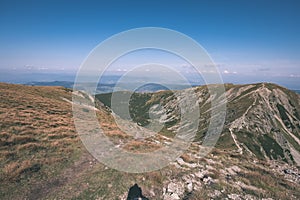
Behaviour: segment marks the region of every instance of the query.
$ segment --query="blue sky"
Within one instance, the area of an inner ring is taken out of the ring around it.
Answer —
[[[125,1],[106,0],[102,1],[71,1],[55,0],[29,1],[0,0],[0,71],[15,70],[15,73],[28,70],[35,71],[68,73],[75,72],[92,49],[103,40],[119,32],[138,27],[164,27],[179,31],[193,38],[205,48],[219,67],[224,76],[231,77],[227,81],[235,82],[235,76],[239,76],[236,80],[243,80],[239,77],[248,76],[249,81],[287,80],[293,82],[294,89],[299,84],[300,74],[300,1],[255,0],[251,1],[240,0],[216,1],[143,1],[139,0]],[[257,76],[262,77],[257,80]]]

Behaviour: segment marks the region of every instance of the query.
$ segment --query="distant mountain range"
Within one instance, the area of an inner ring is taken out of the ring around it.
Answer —
[[[300,94],[300,90],[292,90],[295,92],[299,94]]]
[[[51,82],[29,82],[23,85],[40,86],[60,86],[72,89],[74,85],[74,82],[66,81],[53,81]],[[149,83],[141,86],[142,87],[136,88],[135,92],[154,92],[162,90],[169,90],[169,88],[165,86],[158,84],[153,83]],[[120,87],[115,89],[116,83],[98,83],[96,93],[108,93],[114,91],[121,91],[124,89]],[[180,90],[183,89],[190,87],[189,85],[171,84],[170,85],[172,89]],[[92,83],[87,82],[85,83],[78,83],[77,87],[88,88],[92,87],[95,85]],[[129,87],[136,85],[135,83],[126,83],[128,84],[123,84]]]
[[[72,89],[74,85],[74,82],[70,81],[53,81],[47,82],[31,81],[33,82],[28,82],[23,85],[42,86],[60,86]],[[138,92],[155,92],[161,90],[168,90],[168,88],[164,86],[157,84],[153,84],[149,83],[151,84],[147,84],[141,87],[136,90]],[[97,93],[107,93],[112,92],[116,84],[114,83],[100,83],[98,84]],[[175,89],[184,89],[189,87],[191,86],[183,85],[174,85],[173,83],[172,88]],[[113,82],[116,82],[118,78],[118,77],[114,77]],[[292,90],[294,91],[299,94],[300,94],[300,90]],[[194,87],[198,85],[192,85]]]
[[[34,82],[29,82],[23,85],[39,86],[60,86],[68,88],[73,88],[74,82],[68,81],[58,81],[44,82],[40,82],[32,81]]]

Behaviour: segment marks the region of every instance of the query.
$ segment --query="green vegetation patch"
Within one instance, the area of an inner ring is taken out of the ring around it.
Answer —
[[[246,145],[249,150],[253,153],[260,159],[264,159],[264,155],[262,153],[260,149],[260,147],[257,143],[255,136],[253,133],[250,133],[246,131],[240,131],[236,133],[237,136],[239,141]]]
[[[288,116],[287,116],[285,108],[280,104],[278,104],[276,105],[278,110],[280,114],[281,119],[285,121],[285,120],[289,120]]]
[[[258,140],[269,158],[274,159],[278,159],[280,155],[281,158],[285,158],[283,149],[282,148],[273,138],[266,134],[258,136]]]

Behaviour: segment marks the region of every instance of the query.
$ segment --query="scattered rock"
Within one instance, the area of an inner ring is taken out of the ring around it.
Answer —
[[[207,185],[211,185],[213,183],[213,179],[211,177],[207,176],[206,175],[203,179],[204,184]]]
[[[188,192],[192,192],[193,190],[193,185],[191,181],[190,183],[188,183],[186,187]]]
[[[184,191],[184,187],[183,183],[173,180],[175,181],[170,182],[167,187],[167,188],[164,189],[163,199],[166,200],[179,200],[182,195],[183,195],[185,190]]]
[[[240,196],[241,195],[235,194],[229,194],[227,195],[229,199],[236,200],[242,200]]]

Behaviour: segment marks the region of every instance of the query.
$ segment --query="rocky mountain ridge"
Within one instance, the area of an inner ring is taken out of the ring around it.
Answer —
[[[288,163],[300,165],[300,149],[300,95],[274,84],[266,83],[259,84],[239,85],[225,84],[226,91],[227,109],[225,125],[217,146],[225,149],[227,148],[236,150],[242,154],[248,154],[259,159],[270,160],[276,159],[283,160]],[[146,125],[150,122],[149,109],[153,106],[159,104],[169,111],[166,115],[162,116],[167,130],[174,130],[180,118],[178,105],[178,101],[171,91],[163,91],[155,93],[134,93],[129,106],[132,113],[133,120],[139,124]],[[201,86],[190,89],[175,92],[177,92],[184,96],[184,93],[193,89],[198,97],[198,101],[201,112],[200,117],[200,123],[196,140],[204,137],[206,133],[209,122],[210,115],[209,111],[212,98],[219,98],[216,96],[211,97],[206,86]],[[97,98],[109,107],[110,98],[108,94],[99,94]]]

